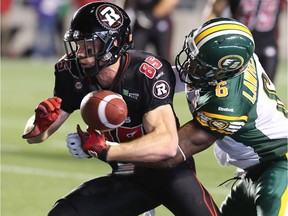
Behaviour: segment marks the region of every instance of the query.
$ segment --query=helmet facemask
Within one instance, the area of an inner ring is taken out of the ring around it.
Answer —
[[[185,37],[184,45],[182,50],[176,57],[176,67],[179,72],[180,79],[194,88],[200,88],[204,87],[208,85],[213,85],[213,86],[217,84],[217,82],[214,78],[216,73],[219,69],[205,63],[198,58],[199,51],[194,41],[194,36],[198,29],[194,29],[189,35]]]
[[[77,31],[67,31],[64,37],[64,44],[67,55],[69,55],[71,60],[76,60],[78,67],[80,76],[93,76],[95,75],[104,68],[110,65],[115,63],[119,57],[119,47],[117,46],[118,42],[112,31],[106,32],[98,32],[93,34],[92,36],[88,37],[83,36],[79,37],[80,33]],[[93,67],[87,68],[81,66],[81,59],[90,58],[92,57],[96,60]],[[84,48],[85,55],[81,56],[77,56],[77,52],[79,51],[80,47]]]

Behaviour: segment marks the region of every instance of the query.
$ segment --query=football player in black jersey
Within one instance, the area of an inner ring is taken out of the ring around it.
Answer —
[[[105,133],[105,140],[101,134],[89,128],[84,133],[78,125],[76,133],[72,133],[67,136],[67,145],[72,155],[79,158],[96,157],[110,164],[113,170],[110,174],[87,181],[62,198],[57,201],[48,216],[125,215],[137,215],[162,204],[166,207],[175,215],[209,215],[214,216],[218,215],[218,209],[210,195],[196,178],[193,157],[186,158],[184,154],[178,154],[182,161],[178,166],[174,167],[170,163],[170,169],[158,169],[150,167],[156,162],[174,157],[177,153],[182,151],[178,145],[177,129],[179,125],[172,106],[175,83],[175,77],[169,62],[161,57],[142,51],[131,50],[132,40],[130,29],[130,20],[124,10],[113,4],[105,2],[95,2],[83,6],[74,14],[70,28],[65,34],[64,39],[67,54],[55,65],[55,81],[54,96],[41,102],[36,109],[32,119],[26,125],[23,137],[30,143],[38,143],[43,141],[55,132],[75,110],[79,109],[81,101],[86,94],[92,91],[102,89],[109,89],[122,95],[128,106],[128,116],[123,126]],[[111,147],[106,145],[106,139],[113,144]]]
[[[171,52],[171,48],[173,36],[173,24],[172,13],[180,2],[180,0],[126,0],[125,3],[126,11],[128,11],[131,18],[135,17],[132,28],[133,32],[134,44],[134,49],[147,50],[151,44],[156,53],[161,56],[168,60],[172,60]]]

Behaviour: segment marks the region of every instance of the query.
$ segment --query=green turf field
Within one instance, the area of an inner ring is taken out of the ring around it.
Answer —
[[[35,62],[28,59],[18,60],[14,60],[2,59],[1,70],[1,215],[6,216],[46,216],[48,211],[56,200],[67,193],[80,183],[90,178],[104,174],[109,171],[109,166],[95,159],[76,159],[72,157],[66,148],[65,138],[68,132],[74,132],[77,123],[84,127],[83,121],[79,118],[79,112],[76,112],[55,134],[42,144],[28,145],[21,137],[26,120],[33,114],[33,111],[40,101],[51,96],[54,84],[53,61],[44,61],[38,60]],[[205,186],[212,194],[217,204],[220,204],[224,197],[229,192],[229,188],[221,187],[216,186],[229,178],[233,175],[234,167],[221,168],[215,159],[211,148],[203,152],[196,156],[196,160],[199,178]],[[287,62],[282,62],[277,76],[276,85],[281,99],[287,105]],[[182,124],[191,118],[190,117],[183,94],[176,94],[175,101],[175,108]],[[160,207],[155,210],[157,215],[167,216],[171,215],[165,208]]]

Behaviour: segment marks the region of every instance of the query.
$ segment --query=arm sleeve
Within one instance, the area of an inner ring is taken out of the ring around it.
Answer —
[[[80,104],[82,99],[86,94],[85,84],[85,80],[81,79],[78,79],[72,76],[69,70],[63,69],[63,70],[59,67],[60,61],[59,63],[55,65],[55,71],[54,73],[55,77],[54,92],[54,96],[60,97],[62,99],[61,108],[63,110],[69,113],[73,113],[76,110],[80,108]]]

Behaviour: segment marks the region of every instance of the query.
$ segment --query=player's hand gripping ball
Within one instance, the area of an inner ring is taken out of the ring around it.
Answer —
[[[97,91],[94,91],[87,94],[82,100],[80,107],[80,111],[83,121],[90,127],[94,129],[98,130],[102,132],[108,131],[116,128],[122,125],[127,117],[128,111],[127,106],[121,95],[111,91],[105,90],[101,90]]]

